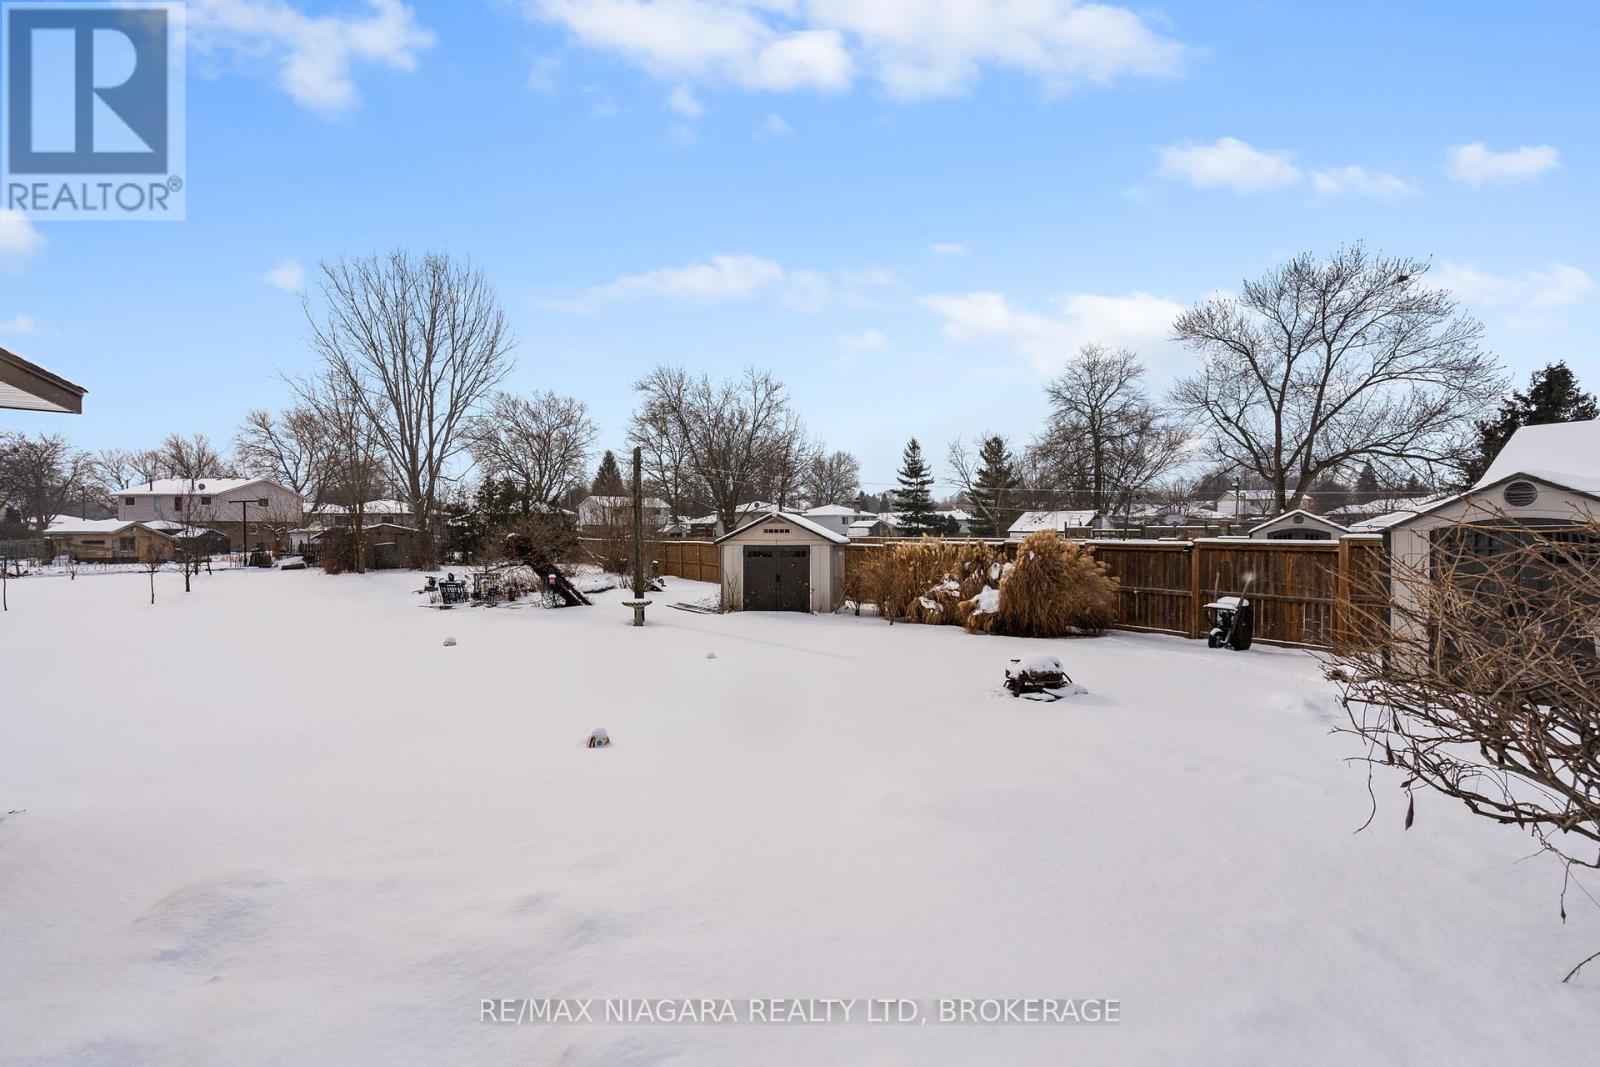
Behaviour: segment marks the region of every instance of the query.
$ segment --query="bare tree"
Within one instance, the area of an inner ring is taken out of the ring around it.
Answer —
[[[366,502],[374,498],[387,482],[386,458],[378,431],[367,415],[367,407],[355,394],[349,381],[331,368],[327,368],[318,376],[291,381],[301,408],[310,413],[323,432],[323,473],[316,483],[319,491],[313,506],[314,512],[336,495],[346,501],[350,523],[348,546],[349,558],[340,562],[346,568],[361,574],[366,568],[364,527]]]
[[[1341,682],[1351,731],[1365,740],[1368,764],[1399,768],[1408,797],[1405,825],[1412,826],[1416,792],[1421,786],[1458,801],[1478,816],[1526,830],[1566,865],[1600,868],[1600,579],[1600,523],[1588,516],[1547,527],[1529,527],[1494,513],[1485,519],[1435,531],[1426,560],[1394,567],[1389,620],[1373,617],[1361,629],[1377,639],[1359,642],[1330,665],[1329,675]]]
[[[510,370],[510,353],[515,343],[491,284],[479,270],[440,253],[417,258],[398,250],[390,254],[322,264],[321,315],[305,304],[314,346],[363,411],[407,496],[419,526],[420,566],[431,566],[436,560],[434,521],[440,493],[449,480],[452,461],[468,447],[467,419]]]
[[[785,387],[771,373],[750,368],[736,378],[718,382],[705,375],[693,378],[683,369],[662,364],[636,383],[642,404],[634,416],[633,431],[642,436],[661,434],[676,438],[697,493],[710,504],[724,528],[732,529],[741,504],[750,502],[752,493],[794,460],[804,439],[804,427],[790,405]]]
[[[238,470],[224,455],[215,448],[204,433],[196,433],[188,437],[173,433],[165,438],[160,449],[164,471],[164,476],[193,481],[202,479],[235,476]]]
[[[1127,348],[1112,350],[1098,344],[1084,344],[1060,376],[1046,384],[1052,411],[1048,427],[1035,444],[1035,455],[1054,483],[1079,493],[1089,508],[1100,514],[1111,514],[1152,483],[1174,471],[1186,461],[1188,433],[1157,410],[1143,385],[1144,368],[1137,354]]]
[[[469,421],[470,451],[486,477],[514,479],[526,499],[552,507],[571,483],[585,475],[588,454],[599,432],[589,416],[587,406],[578,400],[547,391],[525,398],[502,392],[492,395],[487,412]]]
[[[671,518],[683,518],[698,510],[704,503],[696,495],[695,479],[690,469],[686,439],[675,431],[671,420],[664,411],[646,404],[633,415],[628,435],[629,443],[641,449],[643,476],[651,488],[651,492],[666,502]]]
[[[0,500],[9,501],[19,512],[25,521],[39,531],[44,530],[55,516],[66,512],[74,497],[83,491],[92,464],[88,454],[76,448],[62,435],[45,433],[30,436],[22,433],[0,434]]]
[[[265,478],[292,490],[315,506],[321,503],[327,478],[331,472],[329,463],[330,433],[326,423],[312,406],[300,404],[275,415],[263,409],[250,410],[235,438],[234,451],[239,466],[246,476]]]
[[[1374,256],[1357,243],[1320,262],[1307,253],[1243,286],[1242,294],[1206,300],[1178,318],[1174,335],[1201,356],[1200,372],[1177,383],[1172,395],[1177,406],[1209,429],[1219,454],[1236,466],[1259,474],[1273,490],[1279,510],[1300,497],[1324,473],[1366,460],[1421,469],[1449,462],[1463,433],[1499,396],[1505,382],[1492,356],[1481,349],[1482,325],[1458,312],[1448,293],[1424,285],[1428,264],[1412,259]]]
[[[854,502],[860,487],[860,463],[850,452],[838,450],[826,454],[819,448],[807,466],[802,479],[802,489],[808,501],[814,506]]]

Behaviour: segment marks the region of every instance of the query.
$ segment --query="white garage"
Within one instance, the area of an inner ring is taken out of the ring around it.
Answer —
[[[841,603],[847,537],[799,515],[774,510],[718,538],[722,579],[721,603],[724,611],[741,610],[831,612]]]

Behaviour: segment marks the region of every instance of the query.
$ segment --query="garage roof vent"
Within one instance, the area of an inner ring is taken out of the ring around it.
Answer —
[[[1518,508],[1530,506],[1538,498],[1538,489],[1533,483],[1523,480],[1519,480],[1508,483],[1503,492],[1503,498],[1507,505]]]

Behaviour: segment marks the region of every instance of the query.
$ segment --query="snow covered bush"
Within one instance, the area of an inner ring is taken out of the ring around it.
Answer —
[[[846,600],[873,605],[883,617],[927,624],[961,625],[965,619],[962,603],[979,594],[992,573],[997,578],[1001,562],[998,548],[979,541],[953,541],[924,538],[919,540],[857,550],[861,556],[851,559],[846,574]]]
[[[960,605],[968,631],[1030,637],[1054,637],[1102,633],[1116,621],[1117,583],[1086,547],[1050,531],[1033,533],[1018,546],[1016,559],[1002,569],[997,588],[981,591]]]

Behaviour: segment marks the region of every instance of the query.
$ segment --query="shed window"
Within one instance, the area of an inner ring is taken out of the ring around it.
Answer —
[[[134,497],[129,496],[124,498],[124,504],[130,506],[134,505],[136,501]]]
[[[132,551],[135,547],[135,539],[131,537],[118,538],[118,549],[121,551]]]
[[[173,507],[179,509],[183,507],[183,496],[173,496]]]
[[[205,506],[209,506],[212,502],[212,498],[209,496],[201,496],[200,501],[201,505]]]
[[[256,503],[258,507],[264,508],[268,507],[269,502],[267,498],[259,498]]]

